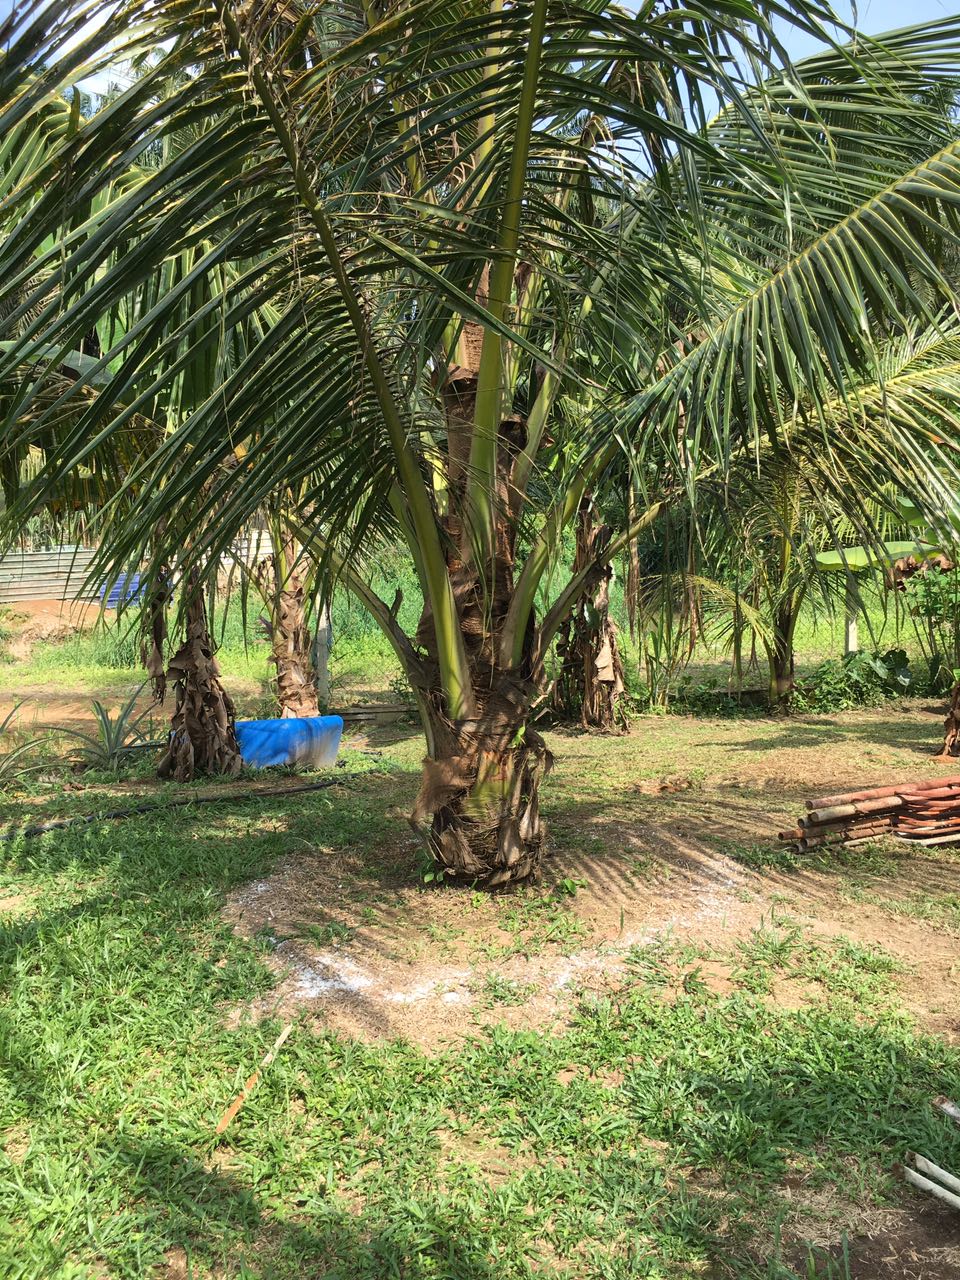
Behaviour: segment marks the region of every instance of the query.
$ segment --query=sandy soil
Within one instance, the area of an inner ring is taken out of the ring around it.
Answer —
[[[123,700],[115,688],[99,690],[83,695],[54,683],[33,683],[0,692],[0,721],[16,706],[24,704],[12,727],[13,733],[28,737],[38,730],[59,728],[86,729],[94,724],[93,699],[97,698],[113,708]],[[37,644],[61,641],[73,634],[92,629],[101,617],[108,621],[116,615],[114,610],[102,610],[98,601],[64,601],[51,599],[23,601],[7,607],[5,625],[13,631],[6,648],[6,656],[15,662],[25,660]],[[138,686],[134,683],[123,694],[128,697]],[[143,707],[149,705],[149,695],[144,690]]]
[[[73,633],[91,629],[101,617],[108,621],[115,617],[115,610],[103,610],[97,601],[28,600],[9,606],[9,620],[13,623],[14,633],[9,649],[10,656],[15,660],[25,658],[36,643],[60,640]]]

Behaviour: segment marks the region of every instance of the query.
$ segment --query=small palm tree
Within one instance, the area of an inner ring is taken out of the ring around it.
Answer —
[[[507,6],[480,0],[316,7],[293,0],[239,8],[226,0],[122,0],[94,30],[82,5],[64,0],[5,23],[0,103],[5,129],[30,129],[44,103],[91,65],[139,58],[134,85],[54,143],[45,162],[0,205],[9,234],[0,248],[0,304],[31,320],[0,354],[0,380],[45,348],[65,352],[94,324],[103,347],[93,372],[106,380],[60,440],[39,480],[13,504],[14,519],[121,435],[137,411],[163,424],[163,442],[123,479],[101,522],[104,566],[143,561],[154,578],[187,549],[194,564],[220,556],[273,492],[298,492],[298,536],[324,578],[353,590],[390,639],[417,697],[428,751],[413,817],[445,873],[494,886],[535,872],[545,847],[538,792],[551,757],[527,718],[544,685],[547,653],[596,574],[596,563],[580,564],[537,615],[538,592],[563,563],[563,535],[616,460],[627,458],[643,501],[601,553],[611,558],[668,503],[761,446],[819,448],[824,493],[847,494],[883,463],[900,486],[928,501],[949,494],[950,457],[915,424],[879,417],[859,436],[848,391],[883,337],[955,294],[941,248],[954,245],[960,154],[942,106],[956,72],[957,20],[848,45],[784,73],[773,18],[784,13],[815,34],[829,13],[818,3],[614,7],[529,0]],[[426,604],[412,636],[370,587],[367,568],[385,540],[407,545]],[[16,449],[25,417],[42,434],[56,409],[37,404],[44,379],[30,376],[6,406],[4,448]]]

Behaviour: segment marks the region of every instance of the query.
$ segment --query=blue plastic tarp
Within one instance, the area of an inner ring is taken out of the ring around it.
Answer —
[[[263,719],[236,722],[236,734],[244,763],[256,769],[287,764],[317,767],[329,766],[335,764],[343,728],[341,716],[329,715],[318,717]]]
[[[98,599],[102,601],[106,608],[115,609],[119,603],[139,600],[145,587],[138,572],[129,574],[122,574],[112,583],[103,583],[98,592]]]

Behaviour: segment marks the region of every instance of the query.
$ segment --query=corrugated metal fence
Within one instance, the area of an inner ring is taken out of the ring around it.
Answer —
[[[95,553],[93,549],[81,547],[60,547],[48,551],[12,552],[0,558],[0,605],[33,599],[72,600],[79,597],[92,560]]]
[[[81,595],[95,551],[91,548],[66,546],[44,551],[12,552],[0,558],[0,605],[35,599],[56,600],[72,600],[80,598],[96,598],[97,586]],[[240,539],[234,544],[233,556],[225,559],[241,560],[249,564],[270,554],[272,550],[270,536],[264,532]]]

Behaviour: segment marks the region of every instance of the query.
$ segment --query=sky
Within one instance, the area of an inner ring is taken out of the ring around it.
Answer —
[[[957,13],[960,9],[960,0],[859,0],[857,6],[859,27],[867,33],[874,34],[895,28]],[[804,35],[794,32],[786,37],[791,56],[800,57],[814,51],[816,46],[812,40]],[[849,19],[851,11],[851,0],[834,0],[834,7],[841,19]],[[13,0],[0,0],[0,20],[9,15],[13,5]]]
[[[875,34],[926,21],[956,15],[960,10],[960,0],[861,0],[856,4],[857,26],[866,34]],[[819,44],[805,33],[792,29],[784,32],[784,42],[792,58],[804,57],[816,51]],[[840,19],[852,22],[852,6],[849,0],[834,0],[833,7]]]
[[[960,10],[960,0],[856,0],[857,26],[867,34],[876,34],[903,26],[957,14]],[[812,37],[784,24],[781,28],[782,38],[791,58],[799,59],[817,51],[818,44]],[[841,20],[852,20],[854,5],[851,0],[833,0],[833,7]],[[96,92],[106,88],[106,77],[101,76],[84,87]],[[15,0],[0,0],[0,20],[9,15]],[[630,0],[626,0],[627,7],[632,7]]]

